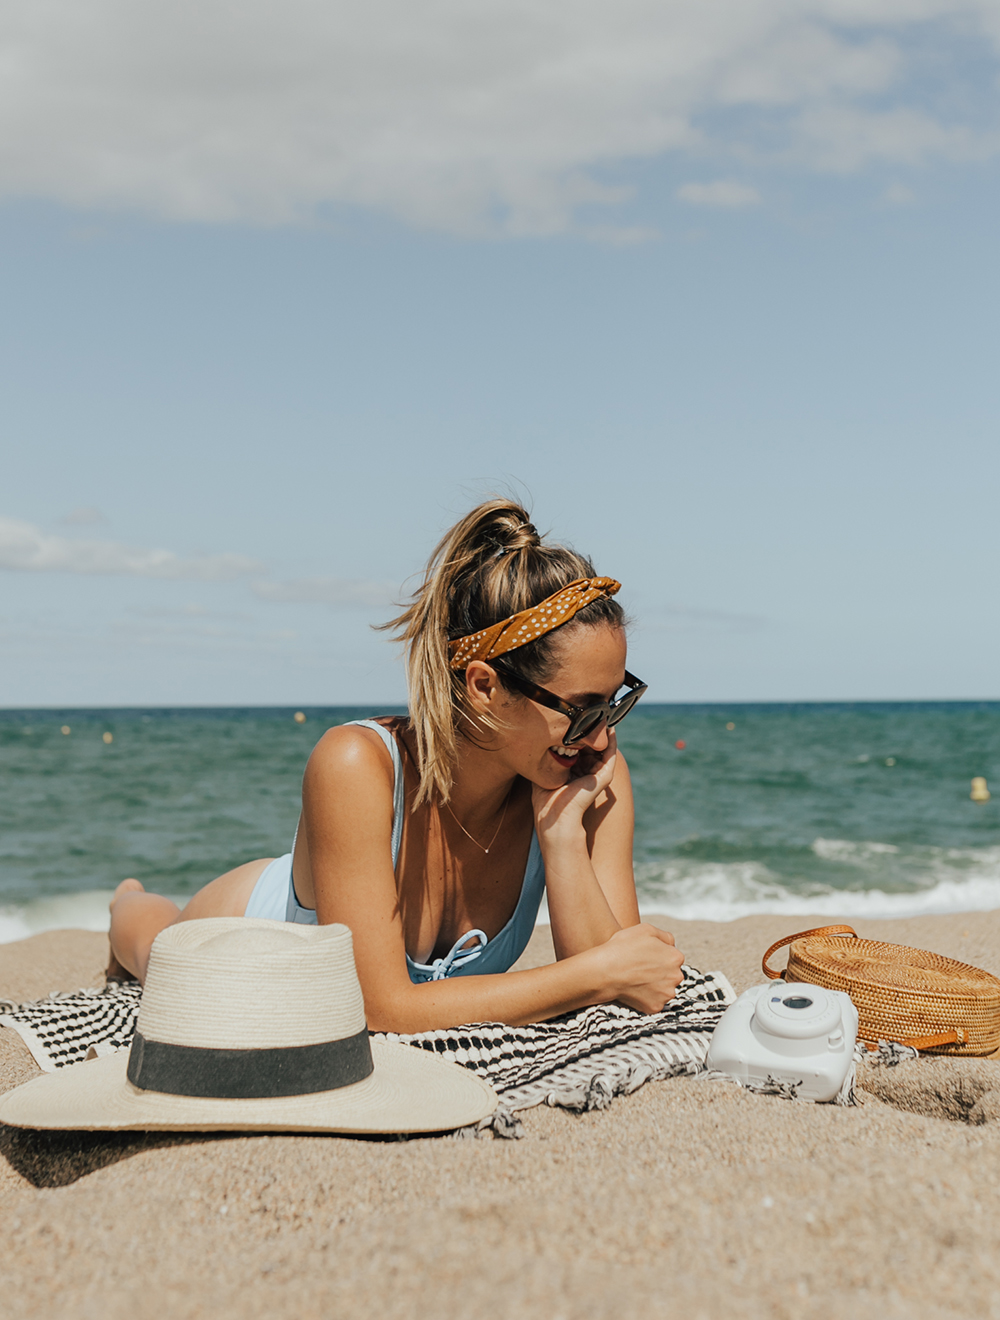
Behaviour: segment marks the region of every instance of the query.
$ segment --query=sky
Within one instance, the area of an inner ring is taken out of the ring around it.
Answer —
[[[0,27],[0,706],[397,704],[406,697],[398,650],[371,626],[391,617],[444,529],[482,496],[511,491],[528,501],[538,527],[592,555],[598,572],[618,577],[632,621],[629,664],[659,701],[997,699],[1000,614],[996,607],[1000,280],[996,241],[1000,179],[1000,5],[991,0],[552,0],[544,6],[516,2],[268,0],[135,3],[122,0],[8,0]]]

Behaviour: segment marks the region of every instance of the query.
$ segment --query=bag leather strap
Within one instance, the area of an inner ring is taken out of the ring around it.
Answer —
[[[784,938],[774,943],[765,953],[762,960],[762,970],[769,979],[785,979],[787,969],[782,971],[773,970],[767,963],[773,953],[799,939],[811,936],[819,936],[834,935],[858,938],[855,930],[847,925],[831,925],[826,927],[815,928],[799,932]]]
[[[949,1044],[964,1044],[969,1036],[964,1029],[956,1028],[949,1031],[934,1035],[921,1037],[901,1038],[896,1043],[921,1051],[934,1047]],[[873,1053],[878,1051],[878,1042],[864,1041],[865,1046],[868,1051]]]

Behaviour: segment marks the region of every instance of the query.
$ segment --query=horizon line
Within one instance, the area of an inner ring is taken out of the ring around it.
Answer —
[[[369,709],[375,706],[383,707],[388,715],[409,710],[405,702],[331,702],[267,703],[263,702],[233,703],[162,703],[152,702],[122,705],[103,704],[73,705],[68,704],[0,706],[0,715],[34,713],[130,711],[191,711],[208,710],[275,711],[312,711]],[[655,707],[705,706],[710,707],[792,706],[925,705],[1000,705],[1000,696],[992,697],[951,697],[809,698],[730,699],[681,699],[673,701],[646,701],[635,709],[639,714]]]

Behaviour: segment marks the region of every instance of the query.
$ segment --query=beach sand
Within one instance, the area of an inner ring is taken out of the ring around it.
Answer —
[[[462,1318],[574,1320],[578,1317],[797,1320],[1000,1317],[1000,1061],[924,1059],[893,1070],[864,1070],[860,1108],[842,1109],[750,1095],[724,1083],[684,1079],[649,1084],[603,1111],[577,1116],[549,1108],[526,1111],[522,1141],[380,1140],[310,1137],[40,1135],[0,1128],[0,1221],[3,1231],[2,1315],[124,1320],[128,1317]],[[55,932],[0,947],[0,997],[17,1000],[100,982],[107,940],[86,932]],[[726,924],[653,920],[671,930],[693,966],[724,971],[738,990],[760,982],[759,956],[771,941],[813,922],[762,916]],[[860,934],[934,949],[1000,974],[1000,912],[890,921],[853,921]],[[35,1065],[14,1033],[0,1029],[0,1090],[35,1075]],[[548,931],[539,927],[521,965],[536,965],[552,958]]]

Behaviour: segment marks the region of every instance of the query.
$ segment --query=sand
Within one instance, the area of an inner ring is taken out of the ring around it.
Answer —
[[[865,1071],[861,1107],[847,1110],[751,1095],[727,1085],[687,1079],[650,1084],[610,1109],[580,1116],[543,1108],[525,1112],[523,1141],[355,1140],[336,1137],[46,1136],[0,1128],[0,1212],[4,1317],[271,1317],[559,1319],[683,1316],[688,1320],[728,1317],[808,1320],[1000,1317],[1000,1061],[927,1059],[893,1070]],[[16,1000],[99,982],[105,939],[84,932],[59,932],[0,947],[0,996]],[[760,982],[759,957],[767,943],[798,928],[794,918],[756,917],[724,925],[662,921],[695,966],[723,969],[738,989]],[[859,933],[935,949],[1000,973],[1000,912],[884,922],[854,921]],[[0,1030],[0,1090],[33,1076],[36,1068],[14,1033]],[[523,961],[535,965],[552,957],[547,930],[538,930]]]

